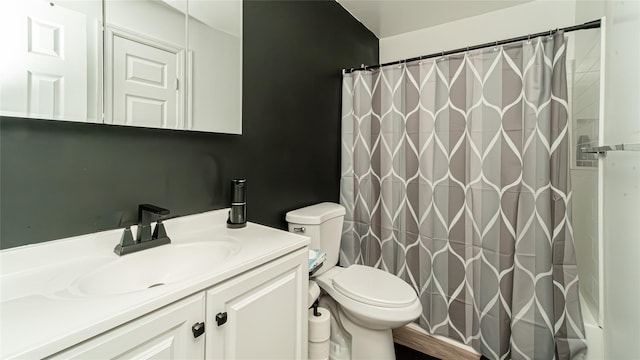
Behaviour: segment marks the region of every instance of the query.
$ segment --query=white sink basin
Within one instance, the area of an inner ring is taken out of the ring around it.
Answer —
[[[223,265],[226,260],[239,251],[241,244],[231,239],[214,241],[194,242],[164,245],[122,256],[80,277],[71,284],[69,291],[77,295],[96,296],[115,295],[147,290],[173,283],[204,274]]]

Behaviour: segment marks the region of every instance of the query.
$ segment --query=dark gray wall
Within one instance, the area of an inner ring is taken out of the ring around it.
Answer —
[[[135,222],[138,203],[150,203],[169,208],[174,216],[228,207],[229,181],[236,177],[246,177],[248,182],[248,217],[250,221],[285,229],[285,211],[318,202],[339,200],[341,69],[378,62],[378,39],[333,0],[321,1],[244,1],[243,135],[228,135],[11,118],[0,118],[0,248],[7,248],[115,228]]]

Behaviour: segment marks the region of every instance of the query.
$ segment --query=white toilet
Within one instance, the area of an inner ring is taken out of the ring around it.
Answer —
[[[339,255],[342,229],[345,210],[343,206],[333,203],[321,203],[288,212],[286,216],[290,231],[309,236],[311,240],[310,249],[320,249],[326,253],[327,257],[324,263],[311,278],[310,289],[316,286],[312,284],[314,280],[331,299],[324,297],[323,301],[330,310],[339,326],[332,326],[331,333],[332,343],[335,338],[346,340],[347,351],[332,351],[332,360],[353,359],[395,359],[393,341],[391,329],[402,326],[418,318],[423,309],[413,288],[396,276],[375,268],[359,265],[353,265],[347,268],[337,266]]]

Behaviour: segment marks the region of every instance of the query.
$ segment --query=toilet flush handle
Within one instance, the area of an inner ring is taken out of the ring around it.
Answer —
[[[306,231],[305,227],[296,227],[292,230],[294,230],[294,232],[301,233],[305,233]]]

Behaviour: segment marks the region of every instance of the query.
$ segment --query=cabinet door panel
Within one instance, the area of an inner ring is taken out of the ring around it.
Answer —
[[[306,302],[308,280],[303,268],[307,261],[307,251],[296,253],[218,286],[207,292],[207,315],[208,329],[206,355],[208,359],[297,359],[306,358],[307,321]],[[216,322],[216,315],[224,313],[227,317],[226,322],[218,326]]]
[[[6,36],[1,40],[3,55],[0,64],[0,114],[12,116],[23,116],[82,121],[87,120],[87,90],[88,86],[87,39],[87,25],[92,19],[82,12],[43,1],[26,1],[22,4],[5,1],[0,4],[0,33]],[[13,60],[5,59],[8,53]]]
[[[203,320],[204,316],[204,294],[201,293],[175,303],[80,344],[70,349],[54,355],[50,359],[185,359],[202,359],[204,355],[204,336],[194,338],[191,329],[192,325]]]

